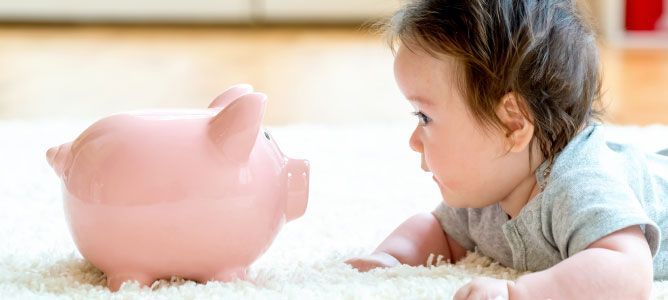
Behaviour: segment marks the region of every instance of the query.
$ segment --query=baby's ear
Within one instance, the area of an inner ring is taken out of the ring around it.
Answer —
[[[530,113],[523,98],[516,93],[510,92],[503,96],[496,109],[496,113],[506,129],[506,135],[507,141],[510,146],[509,152],[520,152],[530,145],[534,132],[533,120],[530,119]]]

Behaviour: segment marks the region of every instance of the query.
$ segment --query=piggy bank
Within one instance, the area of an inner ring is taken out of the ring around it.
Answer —
[[[308,194],[309,161],[287,158],[279,149],[274,138],[260,127],[267,96],[252,91],[249,85],[238,85],[227,90],[213,101],[207,110],[151,110],[116,114],[97,121],[72,142],[47,150],[47,160],[62,180],[65,215],[74,241],[83,256],[106,274],[108,287],[116,292],[124,281],[135,280],[144,285],[150,285],[157,279],[179,276],[201,282],[212,280],[225,281],[244,278],[249,265],[267,250],[284,223],[299,217],[305,212]]]

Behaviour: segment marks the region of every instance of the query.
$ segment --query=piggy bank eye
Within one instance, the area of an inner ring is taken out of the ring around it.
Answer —
[[[271,138],[268,132],[266,131],[264,131],[264,135],[267,140],[271,140]]]

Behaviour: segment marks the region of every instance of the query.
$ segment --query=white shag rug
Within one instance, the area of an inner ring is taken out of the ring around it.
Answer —
[[[512,279],[520,275],[514,270],[502,267],[487,258],[472,254],[456,265],[443,264],[433,267],[399,267],[359,273],[342,262],[346,259],[371,252],[380,241],[408,216],[434,208],[440,201],[437,188],[419,166],[419,156],[408,148],[408,139],[413,124],[373,124],[351,127],[302,125],[269,129],[285,153],[293,158],[308,158],[311,162],[311,187],[308,208],[303,217],[286,225],[267,252],[250,267],[249,274],[250,281],[199,284],[177,278],[157,282],[150,288],[141,288],[136,284],[126,284],[119,292],[111,293],[105,286],[105,278],[101,272],[82,259],[71,239],[64,218],[59,180],[47,164],[45,154],[47,148],[73,139],[92,122],[88,121],[0,121],[0,282],[0,299],[198,299],[202,298],[257,299],[450,299],[459,287],[475,276],[481,275]],[[610,127],[611,139],[628,141],[648,150],[668,149],[668,126],[645,127]],[[668,299],[668,282],[654,282],[654,299]]]

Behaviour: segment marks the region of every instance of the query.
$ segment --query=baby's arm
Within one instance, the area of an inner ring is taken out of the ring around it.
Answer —
[[[648,299],[651,292],[653,276],[652,256],[646,240],[639,226],[633,226],[613,233],[591,244],[587,249],[576,254],[549,269],[520,277],[514,284],[509,284],[508,290],[510,299],[631,299]]]
[[[445,233],[437,219],[430,213],[423,213],[414,216],[408,219],[397,228],[382,242],[372,254],[364,257],[351,259],[345,262],[362,271],[366,271],[378,267],[391,267],[400,264],[407,264],[413,266],[424,265],[430,254],[441,255],[447,260],[454,262],[460,259],[466,255],[466,249],[453,240]]]

